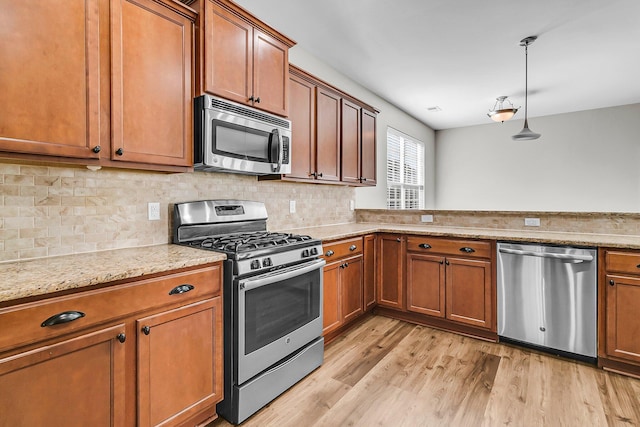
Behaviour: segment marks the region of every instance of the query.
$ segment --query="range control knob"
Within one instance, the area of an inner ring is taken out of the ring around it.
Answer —
[[[263,267],[269,267],[273,265],[272,262],[271,258],[265,258],[262,263]]]
[[[312,256],[318,255],[318,249],[314,247],[315,248],[311,248],[310,252]]]
[[[250,267],[252,270],[259,269],[260,267],[260,261],[258,260],[253,260],[250,265]]]
[[[304,249],[302,252],[302,257],[305,258],[310,256],[310,253],[308,249]]]

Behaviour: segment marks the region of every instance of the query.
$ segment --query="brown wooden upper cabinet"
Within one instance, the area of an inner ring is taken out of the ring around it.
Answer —
[[[292,127],[292,169],[291,174],[265,177],[259,179],[277,179],[323,183],[337,183],[357,186],[364,185],[376,185],[376,110],[323,81],[290,64],[289,98]]]
[[[37,12],[28,4],[1,0],[0,5],[1,24],[9,36],[0,38],[0,50],[8,61],[3,61],[0,95],[3,111],[0,115],[0,149],[11,157],[31,155],[39,161],[43,155],[73,163],[179,171],[192,166],[192,72],[195,12],[179,3],[161,0],[111,0],[52,0],[39,5]]]
[[[199,39],[201,44],[199,93],[208,93],[251,106],[286,117],[289,111],[288,78],[288,49],[296,43],[260,21],[234,3],[226,0],[200,0],[194,7],[200,10],[200,15],[205,17],[200,22],[201,33]]]

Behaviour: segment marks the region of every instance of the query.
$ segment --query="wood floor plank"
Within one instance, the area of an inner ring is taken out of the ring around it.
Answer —
[[[514,346],[487,342],[378,316],[373,316],[335,340],[325,349],[325,364],[241,425],[247,427],[294,427],[391,426],[395,427],[480,426],[640,426],[640,380],[601,370],[593,366],[555,357]],[[229,423],[219,418],[209,427],[229,427]]]

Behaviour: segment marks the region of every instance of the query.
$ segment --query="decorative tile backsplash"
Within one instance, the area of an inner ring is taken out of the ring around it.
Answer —
[[[256,177],[221,173],[204,173],[200,172],[172,174],[104,168],[98,171],[91,171],[82,166],[45,166],[13,162],[0,164],[0,261],[6,261],[165,243],[170,242],[172,206],[177,202],[222,198],[255,200],[265,202],[269,216],[267,223],[270,230],[355,222],[355,212],[350,210],[349,201],[355,199],[355,188],[345,186],[265,181],[258,181]],[[148,202],[160,202],[161,219],[153,222],[147,219]],[[289,214],[289,200],[296,200],[296,213]]]

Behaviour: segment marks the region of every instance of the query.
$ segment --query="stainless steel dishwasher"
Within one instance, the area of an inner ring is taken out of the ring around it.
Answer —
[[[524,344],[557,354],[593,362],[597,354],[597,250],[592,248],[579,248],[544,245],[498,242],[497,280],[498,312],[498,334],[502,341]]]

